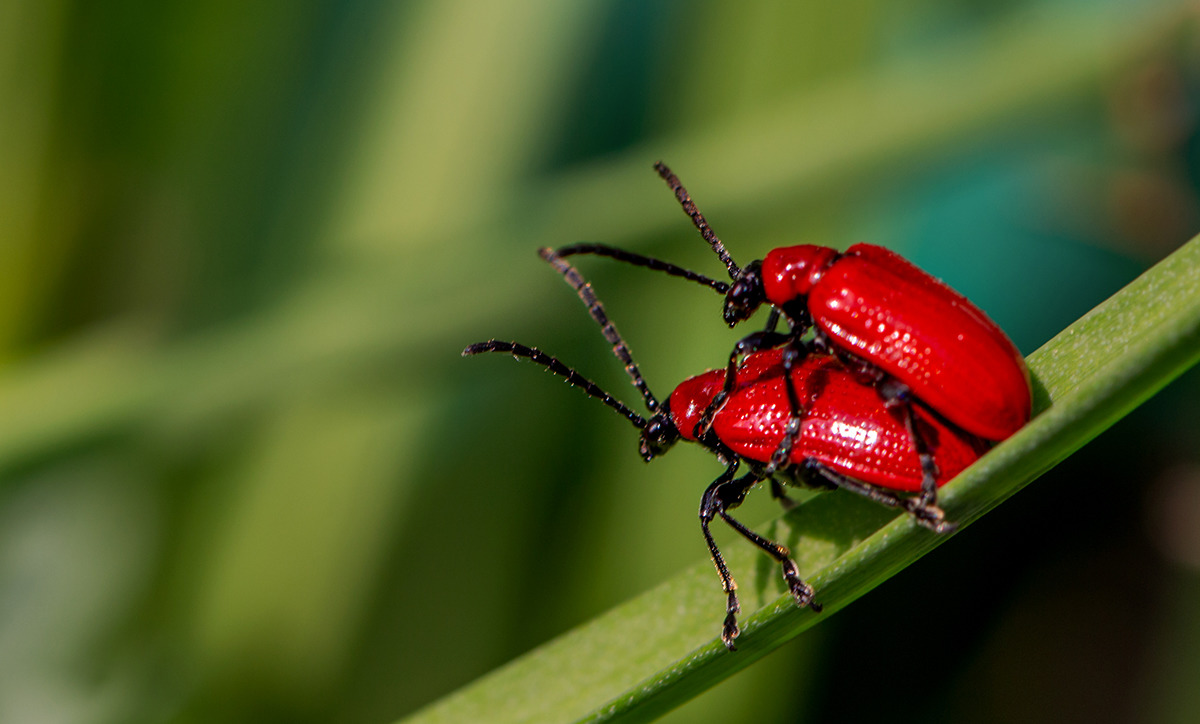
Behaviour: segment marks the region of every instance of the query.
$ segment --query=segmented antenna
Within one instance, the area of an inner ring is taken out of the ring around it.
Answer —
[[[586,378],[556,358],[537,349],[514,342],[507,342],[495,340],[472,344],[462,351],[462,356],[470,356],[487,352],[510,353],[516,359],[526,358],[545,368],[552,373],[564,378],[568,384],[582,389],[586,394],[599,400],[625,417],[639,429],[645,429],[647,423],[644,418],[610,395],[592,381]]]
[[[642,395],[648,410],[653,414],[659,411],[660,405],[648,387],[631,355],[630,351],[614,325],[608,318],[602,305],[595,295],[589,283],[585,281],[576,269],[558,256],[554,250],[544,247],[539,250],[539,255],[556,269],[575,290],[592,317],[601,328],[604,336],[612,346],[613,353],[623,364],[634,385]]]
[[[713,231],[675,174],[664,164],[660,161],[655,163],[654,168],[674,192],[676,197],[703,237],[725,265],[731,278],[736,281],[740,274],[741,270],[728,253],[723,244]]]
[[[729,284],[661,260],[601,244],[591,243],[581,243],[561,247],[554,251],[560,257],[584,254],[608,257],[615,260],[664,272],[669,275],[696,282],[709,287],[723,295],[729,290]]]

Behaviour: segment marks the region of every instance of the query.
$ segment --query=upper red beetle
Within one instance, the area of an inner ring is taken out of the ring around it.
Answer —
[[[505,352],[534,361],[613,408],[640,429],[640,452],[646,461],[664,453],[680,439],[699,442],[728,467],[705,491],[699,511],[702,531],[728,599],[721,639],[731,651],[739,632],[737,587],[709,530],[711,520],[719,517],[782,565],[784,579],[797,603],[821,610],[813,600],[813,589],[801,579],[787,548],[749,530],[729,514],[755,484],[769,479],[773,494],[786,501],[779,481],[813,486],[843,488],[912,514],[918,523],[938,533],[954,529],[936,503],[936,488],[976,460],[986,446],[977,438],[949,425],[919,404],[890,409],[874,388],[865,385],[835,357],[817,351],[787,364],[792,348],[748,353],[720,410],[711,414],[711,426],[698,425],[717,397],[729,388],[726,370],[715,370],[684,380],[661,405],[646,385],[629,350],[592,291],[576,270],[546,248],[540,252],[574,287],[639,390],[653,417],[645,419],[558,359],[519,343],[493,340],[468,346],[462,353]],[[746,462],[751,472],[735,479],[740,462]],[[914,431],[925,447],[914,447]]]
[[[790,318],[808,316],[830,344],[871,364],[906,385],[914,395],[964,430],[989,440],[1002,441],[1026,423],[1032,414],[1029,374],[1022,356],[1001,329],[965,297],[887,248],[857,243],[842,254],[825,247],[805,245],[774,249],[762,260],[760,268],[743,275],[742,289],[759,283],[766,301],[782,309]],[[726,301],[726,319],[734,323],[747,317],[754,308],[731,294]]]
[[[731,327],[752,315],[765,301],[773,307],[766,331],[744,337],[733,350],[728,370],[736,371],[735,358],[756,350],[798,341],[810,328],[815,329],[815,346],[833,351],[858,370],[877,379],[881,393],[892,403],[906,404],[911,394],[966,431],[995,442],[1006,438],[1030,420],[1031,394],[1028,369],[1018,350],[997,325],[965,297],[895,253],[871,244],[856,244],[843,253],[827,247],[806,245],[778,248],[744,268],[738,268],[674,174],[660,162],[654,167],[670,186],[698,229],[727,267],[733,284],[727,284],[655,259],[596,244],[571,245],[558,251],[561,256],[583,253],[600,254],[704,283],[725,294],[724,319]],[[791,325],[788,334],[773,331],[780,315]],[[719,401],[730,392],[731,379]],[[707,425],[714,409],[701,421]]]

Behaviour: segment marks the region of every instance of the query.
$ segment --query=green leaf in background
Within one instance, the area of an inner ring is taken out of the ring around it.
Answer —
[[[1183,533],[1200,527],[1198,423],[1199,377],[1192,373],[1045,479],[859,603],[729,682],[707,688],[817,620],[782,602],[775,568],[751,550],[728,543],[748,609],[757,608],[736,658],[710,647],[721,610],[693,511],[713,461],[693,448],[644,467],[623,425],[537,373],[458,358],[463,345],[497,334],[539,344],[614,389],[626,382],[571,294],[535,260],[537,246],[600,240],[717,273],[719,268],[650,167],[660,157],[679,172],[739,261],[785,244],[874,242],[894,248],[975,300],[1029,352],[1200,229],[1200,18],[1191,0],[858,0],[848,3],[592,0],[326,0],[239,2],[8,0],[0,14],[0,721],[376,724],[410,713],[617,605],[617,619],[567,634],[569,662],[537,654],[546,677],[521,676],[484,719],[574,699],[568,718],[614,706],[646,717],[705,688],[671,723],[853,719],[926,722],[919,703],[857,696],[858,656],[911,662],[889,679],[900,690],[936,689],[957,724],[982,711],[1037,724],[1146,711],[1153,724],[1193,723],[1200,708],[1200,551],[1165,537],[1164,509]],[[1153,353],[1185,306],[1162,305],[1128,325],[1115,321],[1033,356],[1043,402],[1056,400],[1028,432],[997,450],[946,493],[964,521],[1063,454],[1147,388],[1141,377],[1174,368],[1168,354],[1125,368],[1131,354]],[[733,333],[720,325],[718,296],[611,265],[586,266],[656,391],[721,361]],[[913,531],[872,506],[828,494],[768,526],[793,544],[835,609],[937,539]],[[954,637],[927,651],[879,620],[913,620],[932,606]],[[1146,584],[1139,606],[1089,595],[1129,568]],[[757,495],[741,508],[747,520],[775,518],[772,502]],[[1065,598],[1071,627],[1045,601],[1087,589],[1087,607]],[[996,566],[1013,579],[1002,597],[992,591]],[[1076,499],[1062,491],[1096,488],[1112,494]],[[586,686],[563,675],[581,668],[595,678]],[[1129,339],[1150,318],[1151,338]]]

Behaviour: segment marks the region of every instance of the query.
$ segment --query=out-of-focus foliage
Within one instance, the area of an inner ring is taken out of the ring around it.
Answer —
[[[574,296],[533,254],[538,246],[586,240],[619,244],[714,273],[720,270],[649,166],[660,157],[673,165],[739,261],[786,243],[871,241],[895,248],[976,300],[1029,352],[1200,228],[1200,65],[1194,9],[1170,0],[790,3],[370,1],[154,3],[9,0],[0,18],[0,721],[390,721],[704,558],[694,507],[717,468],[699,452],[679,452],[644,468],[626,423],[526,365],[458,358],[464,344],[495,336],[523,340],[559,355],[631,402],[637,400]],[[980,720],[1194,721],[1200,710],[1200,493],[1198,378],[1192,373],[1017,499],[867,598],[676,714],[680,721]],[[584,266],[660,395],[685,376],[720,363],[735,335],[719,323],[719,299],[700,288],[596,260]],[[769,500],[750,500],[743,519],[772,516]]]

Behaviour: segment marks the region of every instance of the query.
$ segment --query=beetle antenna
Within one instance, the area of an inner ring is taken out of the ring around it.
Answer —
[[[559,247],[554,253],[560,257],[585,254],[608,257],[618,261],[648,268],[710,287],[722,295],[729,291],[729,284],[661,260],[601,244],[591,243],[582,243]]]
[[[490,340],[473,344],[463,350],[462,356],[470,356],[487,352],[509,353],[518,359],[525,358],[543,367],[552,373],[564,378],[568,384],[581,389],[590,396],[599,400],[625,417],[638,429],[646,429],[647,421],[641,416],[610,395],[596,384],[556,358],[537,349],[514,342]]]
[[[736,281],[740,274],[741,270],[728,253],[723,244],[713,231],[678,178],[662,161],[655,162],[655,169],[673,191],[676,197],[703,237],[725,265],[731,278]]]
[[[590,284],[583,278],[575,268],[558,256],[554,250],[544,247],[539,250],[539,255],[556,269],[575,290],[592,317],[601,328],[604,336],[612,346],[613,353],[623,364],[634,385],[642,395],[647,408],[652,414],[658,412],[660,407],[659,403],[648,387],[632,357],[631,352],[614,325],[608,318],[602,305],[595,295]]]

